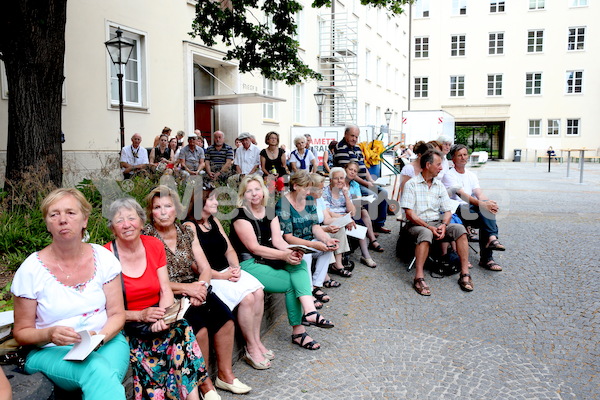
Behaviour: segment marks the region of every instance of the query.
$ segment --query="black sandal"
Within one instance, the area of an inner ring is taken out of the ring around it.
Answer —
[[[295,334],[291,335],[292,339],[292,343],[293,343],[303,348],[310,350],[316,350],[320,349],[319,343],[314,340],[311,341],[307,343],[305,343],[305,341],[308,336],[309,335],[305,332],[304,332],[300,334]],[[297,339],[300,338],[300,341],[296,341],[295,339]],[[314,347],[318,345],[319,345],[319,347]]]
[[[318,310],[322,309],[323,307],[323,303],[316,299],[314,301],[315,308]]]
[[[384,252],[384,248],[375,240],[375,241],[370,242],[368,248],[377,252]],[[377,245],[376,246],[372,243],[377,243]]]
[[[332,266],[332,265],[336,265],[335,264],[331,264],[328,269],[329,273],[341,276],[342,277],[348,278],[352,276],[352,272],[351,272],[344,268],[339,269]]]
[[[324,281],[323,286],[327,288],[336,288],[341,286],[341,283],[338,282],[334,280],[326,280],[328,281]]]
[[[317,311],[313,311],[303,315],[302,320],[302,325],[309,326],[315,326],[320,328],[324,328],[326,329],[335,327],[334,326],[334,324],[330,321],[321,316]],[[308,321],[306,317],[317,314],[316,315],[316,322]]]
[[[312,295],[319,301],[323,303],[326,303],[330,301],[331,300],[327,294],[320,289],[321,288],[315,287],[312,292]]]

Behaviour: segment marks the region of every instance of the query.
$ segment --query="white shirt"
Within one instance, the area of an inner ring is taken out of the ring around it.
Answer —
[[[479,182],[477,176],[473,173],[471,171],[465,170],[465,173],[461,174],[456,171],[456,169],[452,168],[444,176],[442,182],[446,188],[461,189],[467,194],[475,197],[472,190],[480,188]],[[455,193],[451,198],[458,201],[462,204],[467,204],[467,202],[460,198],[455,192],[456,190],[451,191]]]
[[[95,269],[93,277],[87,282],[77,287],[67,286],[60,282],[41,261],[37,252],[30,255],[21,265],[14,277],[10,291],[16,296],[38,301],[37,302],[35,326],[38,330],[59,325],[71,327],[77,331],[88,330],[100,331],[107,321],[106,304],[106,298],[102,287],[121,273],[121,266],[119,262],[111,252],[105,248],[95,244],[91,244],[93,250]],[[51,342],[44,347],[55,346]]]
[[[291,152],[289,160],[290,164],[295,163],[298,170],[302,169],[300,160],[304,157],[305,166],[304,170],[309,172],[312,165],[312,160],[315,160],[315,155],[309,150],[305,150],[303,155],[299,155],[297,149]]]
[[[255,145],[251,144],[247,150],[242,146],[236,149],[234,160],[234,164],[240,167],[242,174],[247,174],[251,172],[254,167],[260,165],[260,152],[259,148]],[[259,168],[257,171],[259,173],[263,172]]]
[[[133,166],[138,165],[149,164],[148,153],[146,149],[140,145],[137,149],[133,149],[133,145],[129,145],[122,148],[120,161],[129,164]],[[122,172],[125,168],[121,168]]]

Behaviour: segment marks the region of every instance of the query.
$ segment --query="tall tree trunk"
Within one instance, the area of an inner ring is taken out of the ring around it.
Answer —
[[[5,65],[9,91],[8,118],[8,135],[6,177],[7,183],[18,184],[24,180],[24,173],[30,171],[44,175],[40,178],[60,186],[62,182],[62,165],[61,122],[62,92],[65,46],[66,0],[13,0],[3,2],[0,6],[0,52]]]

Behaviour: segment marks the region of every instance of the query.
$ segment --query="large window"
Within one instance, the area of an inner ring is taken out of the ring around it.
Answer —
[[[451,56],[453,57],[460,56],[464,56],[465,54],[466,40],[466,35],[452,35],[451,38]]]
[[[588,0],[569,0],[570,2],[570,6],[573,7],[580,7],[587,6],[588,4]]]
[[[373,68],[371,59],[372,55],[371,51],[368,48],[365,52],[365,78],[370,81],[372,80],[372,72]]]
[[[415,37],[415,58],[428,58],[429,54],[429,38],[427,37]]]
[[[491,55],[498,55],[503,54],[504,46],[504,32],[490,32],[489,35],[489,46],[488,53]]]
[[[567,130],[566,135],[569,136],[578,136],[580,133],[580,119],[567,119]]]
[[[574,70],[570,71],[567,71],[566,76],[566,94],[575,94],[582,93],[583,83],[583,71],[579,70]]]
[[[120,27],[123,32],[122,36],[134,44],[128,63],[122,67],[123,79],[123,101],[124,105],[134,107],[141,107],[145,105],[144,93],[145,91],[145,76],[143,67],[145,62],[144,36],[141,32],[136,32]],[[118,80],[119,66],[112,63],[109,57],[110,70],[111,105],[119,105]],[[109,33],[110,39],[116,38],[117,26],[109,26]]]
[[[568,44],[568,50],[571,51],[584,50],[585,36],[586,27],[569,27]]]
[[[530,120],[529,121],[529,128],[528,132],[529,136],[540,136],[541,132],[541,120],[539,119],[532,119]]]
[[[429,5],[429,0],[417,0],[415,4],[415,8],[416,18],[426,18],[430,16]]]
[[[529,0],[529,9],[532,10],[538,10],[545,9],[545,0]]]
[[[465,77],[463,76],[450,76],[450,97],[464,97],[465,82],[464,81]]]
[[[277,96],[277,85],[275,81],[263,78],[263,94],[269,96]],[[276,120],[276,107],[274,103],[270,102],[271,103],[263,103],[263,118],[265,119]]]
[[[547,135],[550,136],[560,136],[560,124],[561,120],[559,119],[548,119]]]
[[[417,98],[427,98],[428,96],[428,77],[415,77],[414,90],[414,97]]]
[[[526,95],[541,95],[542,73],[540,72],[532,72],[530,73],[526,73]]]
[[[490,13],[503,13],[505,10],[505,1],[491,0],[490,1]]]
[[[543,42],[544,30],[528,30],[527,53],[534,53],[543,51]]]
[[[452,15],[456,16],[457,15],[466,15],[467,11],[467,0],[452,0]]]
[[[303,122],[304,118],[304,84],[295,84],[293,91],[293,104],[294,118],[294,122]]]
[[[502,74],[488,74],[487,83],[487,95],[490,96],[501,96],[502,94],[502,81],[503,77]]]

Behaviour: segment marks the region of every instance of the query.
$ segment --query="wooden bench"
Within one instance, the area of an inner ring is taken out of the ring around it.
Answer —
[[[584,163],[587,159],[587,161],[594,162],[600,162],[600,156],[585,156],[583,157]],[[580,157],[578,157],[572,156],[571,159],[574,162],[579,162]]]
[[[537,159],[538,162],[542,162],[542,160],[548,160],[548,158],[554,159],[558,162],[562,163],[563,161],[563,157],[559,156],[552,156],[544,155],[542,156],[538,156]]]

